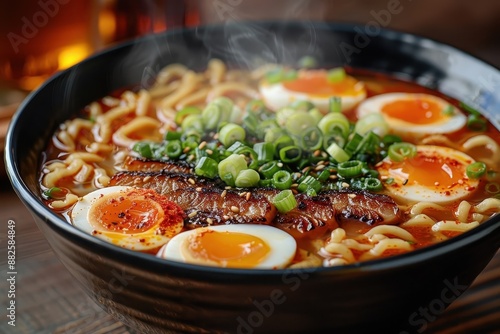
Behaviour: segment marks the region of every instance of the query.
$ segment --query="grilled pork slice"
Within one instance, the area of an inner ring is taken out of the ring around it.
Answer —
[[[125,185],[152,189],[181,206],[187,215],[186,226],[190,228],[220,224],[243,223],[272,224],[286,231],[298,239],[306,237],[311,238],[319,237],[342,224],[351,221],[363,222],[368,225],[389,224],[394,224],[401,220],[401,212],[398,206],[389,196],[359,191],[325,191],[313,197],[302,194],[296,194],[297,207],[285,214],[278,213],[272,202],[279,190],[268,188],[261,188],[246,190],[224,190],[224,183],[201,178],[191,174],[170,173],[164,170],[160,172],[119,172],[113,177],[109,185]]]
[[[352,220],[360,221],[369,225],[390,224],[396,224],[401,220],[402,214],[398,206],[390,196],[370,193],[365,191],[337,191],[331,190],[320,193],[320,196],[325,197],[329,199],[335,211],[335,216],[339,224]]]
[[[271,224],[275,217],[277,211],[274,205],[264,196],[258,193],[224,189],[222,184],[217,182],[187,174],[179,174],[162,171],[163,172],[119,172],[112,177],[110,185],[124,185],[152,189],[179,205],[187,213],[186,226],[190,228],[219,224],[244,223]]]
[[[160,161],[152,160],[137,158],[131,156],[127,156],[124,161],[122,165],[123,170],[128,171],[136,171],[151,172],[166,171],[174,173],[187,173],[185,174],[193,173],[193,168],[187,162],[181,161]]]

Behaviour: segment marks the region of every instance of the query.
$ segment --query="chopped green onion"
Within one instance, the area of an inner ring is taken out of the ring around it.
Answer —
[[[336,143],[339,147],[344,147],[346,140],[344,136],[339,128],[335,128],[333,131],[323,136],[323,147],[328,148],[332,143]]]
[[[61,199],[65,197],[66,193],[64,190],[58,187],[51,187],[43,192],[43,194],[46,198],[53,199]]]
[[[317,108],[312,108],[314,109],[310,109],[308,112],[315,120],[315,124],[316,126],[323,117],[325,115]]]
[[[361,161],[357,160],[353,160],[351,161],[347,161],[343,162],[338,165],[337,170],[338,175],[339,175],[345,178],[352,178],[360,176],[362,173],[363,164]]]
[[[315,189],[313,188],[308,188],[306,191],[306,195],[313,197],[318,195],[317,194],[317,193]]]
[[[305,129],[316,125],[316,122],[313,116],[308,113],[304,111],[296,111],[294,114],[290,115],[285,124],[285,128],[288,132],[288,133],[292,135],[297,136],[301,135]]]
[[[250,187],[254,187],[258,185],[260,180],[260,176],[258,172],[252,169],[245,169],[247,170],[242,170],[237,176],[235,181],[235,185],[238,187],[243,187],[245,188]]]
[[[274,180],[270,179],[261,179],[259,182],[259,186],[262,187],[271,187],[272,185],[272,181]]]
[[[190,114],[185,117],[182,122],[181,126],[184,131],[191,130],[199,131],[200,132],[204,132],[204,127],[201,115],[197,114]]]
[[[227,147],[231,146],[234,142],[239,141],[244,141],[246,136],[245,131],[242,127],[238,125],[233,123],[229,123],[224,126],[219,132],[219,140],[223,145]]]
[[[298,76],[298,72],[295,70],[287,70],[289,71],[285,71],[283,78],[284,81],[291,81],[295,80]]]
[[[213,104],[219,106],[221,111],[221,121],[229,121],[230,116],[234,108],[234,104],[232,100],[227,97],[223,96],[221,96],[216,98],[209,104]]]
[[[320,182],[317,179],[310,175],[307,175],[302,181],[297,188],[299,192],[304,193],[308,191],[310,189],[314,189],[316,193],[319,192],[322,186]]]
[[[487,167],[485,163],[481,162],[475,162],[467,166],[466,171],[467,176],[472,179],[478,179],[482,177],[486,172]]]
[[[187,106],[182,109],[176,113],[175,118],[174,120],[177,125],[181,125],[186,117],[190,115],[200,115],[202,111],[201,110],[200,108],[192,106]]]
[[[288,107],[285,107],[278,109],[275,114],[275,120],[277,124],[281,127],[283,127],[285,126],[286,122],[290,116],[296,113],[296,110],[292,108]]]
[[[346,73],[344,68],[340,67],[339,68],[335,68],[328,71],[327,75],[327,79],[329,83],[337,83],[343,81],[346,77]]]
[[[257,169],[258,167],[258,156],[256,152],[251,148],[247,146],[244,146],[237,149],[236,149],[234,153],[247,156],[250,161],[248,168],[253,169]]]
[[[350,126],[349,121],[345,115],[341,113],[329,113],[322,118],[318,124],[318,128],[326,135],[332,133],[336,128],[340,129],[343,136],[345,137],[349,134]]]
[[[255,99],[248,102],[245,108],[246,112],[260,116],[268,111],[267,110],[264,101]]]
[[[382,115],[378,113],[370,113],[360,118],[357,122],[355,126],[354,131],[362,135],[364,135],[372,131],[376,134],[381,137],[385,136],[389,131],[389,127],[387,123]]]
[[[386,134],[388,135],[383,136],[382,141],[383,142],[385,146],[389,146],[394,143],[401,142],[402,142],[402,138],[396,135],[390,134]]]
[[[259,172],[264,176],[264,178],[268,179],[272,178],[275,173],[281,170],[282,166],[283,166],[282,163],[278,163],[277,161],[271,161],[266,163],[259,168]],[[281,164],[281,166],[278,165]]]
[[[247,164],[246,159],[242,156],[238,154],[232,154],[227,158],[219,162],[218,169],[219,177],[223,180],[229,185],[233,185],[239,173],[243,170],[247,169]]]
[[[453,116],[455,113],[455,107],[452,105],[450,104],[442,111],[443,115],[448,116]]]
[[[269,128],[267,132],[265,133],[264,140],[265,142],[272,143],[274,142],[285,134],[285,132],[282,128],[276,127],[272,127],[274,128]]]
[[[357,151],[358,147],[363,139],[363,136],[358,133],[354,133],[350,141],[345,145],[344,149],[346,152],[347,153],[351,155],[355,153]]]
[[[321,148],[323,144],[323,136],[321,130],[317,127],[315,125],[304,130],[300,140],[301,147],[305,150],[313,151],[317,150]]]
[[[175,159],[179,158],[183,151],[182,144],[180,140],[174,140],[168,142],[165,147],[165,153],[169,158],[174,159]]]
[[[311,56],[305,56],[301,58],[300,58],[298,62],[298,66],[301,68],[304,68],[308,69],[313,68],[317,66],[317,62],[315,58]]]
[[[290,104],[290,107],[298,111],[304,111],[306,112],[315,108],[315,106],[312,102],[305,100],[299,100]]]
[[[271,143],[262,142],[254,144],[253,148],[254,150],[257,154],[257,159],[259,163],[264,163],[270,161],[274,158],[274,145]]]
[[[323,182],[327,181],[329,178],[331,174],[329,170],[325,169],[321,171],[321,172],[317,177],[318,181]]]
[[[273,204],[276,206],[277,210],[281,213],[286,213],[292,210],[297,206],[297,202],[293,193],[291,190],[287,189],[282,191],[275,196],[273,200]]]
[[[275,152],[278,156],[279,158],[279,153],[282,148],[286,147],[295,145],[293,140],[290,136],[286,135],[282,135],[282,136],[275,140],[273,144],[275,148]]]
[[[166,141],[172,140],[176,140],[181,139],[183,133],[179,131],[170,131],[170,130],[166,132],[164,137]]]
[[[153,154],[150,143],[146,142],[138,142],[136,143],[135,143],[132,149],[143,157],[149,159],[153,158]]]
[[[246,146],[243,142],[239,141],[235,141],[231,146],[227,148],[227,152],[228,151],[232,153],[236,153],[237,150],[241,148],[246,147]]]
[[[415,145],[409,143],[403,142],[399,142],[401,143],[395,143],[390,146],[388,150],[388,155],[391,160],[395,162],[400,162],[407,158],[411,158],[417,155],[417,149]]]
[[[207,157],[202,157],[199,161],[195,168],[195,174],[201,176],[212,178],[216,177],[218,174],[218,164],[214,159]]]
[[[369,132],[369,133],[365,135],[360,143],[359,143],[358,147],[354,153],[359,154],[367,154],[374,153],[377,147],[379,147],[380,143],[380,137],[376,134],[373,132]]]
[[[470,114],[467,119],[467,128],[473,131],[486,131],[487,125],[486,121],[481,115],[475,114]]]
[[[218,105],[214,103],[211,103],[207,105],[207,106],[203,111],[201,115],[202,120],[204,125],[206,129],[211,130],[216,129],[219,123],[222,119],[222,108]]]
[[[279,150],[279,155],[281,160],[286,163],[295,163],[299,161],[302,157],[302,150],[300,147],[293,145],[289,146],[287,146]]]
[[[326,150],[329,155],[336,161],[340,163],[343,162],[348,161],[350,158],[349,154],[346,153],[340,146],[335,143],[332,143]]]
[[[487,192],[494,195],[495,194],[500,193],[500,184],[496,182],[489,182],[491,183],[487,183],[485,187],[486,192]]]
[[[365,179],[364,184],[366,190],[373,191],[378,191],[382,190],[383,186],[381,181],[377,178],[370,177]]]
[[[341,98],[336,96],[329,98],[329,112],[332,113],[341,113],[342,111]]]
[[[393,178],[387,178],[385,181],[386,184],[390,185],[394,183],[395,181],[395,179]]]
[[[273,184],[275,188],[282,190],[287,189],[289,189],[292,184],[293,180],[291,175],[288,171],[282,170],[280,170],[273,175]]]
[[[271,84],[279,83],[280,82],[284,80],[284,70],[282,67],[278,67],[266,73],[265,77],[267,82]]]

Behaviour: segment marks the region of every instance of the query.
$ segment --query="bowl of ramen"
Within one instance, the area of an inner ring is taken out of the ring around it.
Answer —
[[[54,76],[25,100],[11,123],[7,139],[6,163],[11,182],[61,261],[102,308],[139,332],[207,332],[270,333],[379,330],[386,332],[423,332],[431,314],[436,317],[466,289],[500,247],[500,108],[500,71],[454,48],[424,38],[385,29],[375,36],[360,35],[360,26],[319,23],[285,23],[261,22],[202,27],[149,36],[112,48]]]

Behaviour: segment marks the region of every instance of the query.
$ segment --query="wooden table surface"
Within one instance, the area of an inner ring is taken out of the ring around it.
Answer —
[[[2,271],[0,303],[2,318],[0,318],[0,333],[101,333],[124,334],[134,332],[121,323],[116,321],[102,310],[91,300],[59,261],[35,223],[30,214],[17,197],[7,182],[2,180],[0,198],[1,252],[2,256],[0,262]],[[500,251],[466,292],[460,297],[441,315],[431,323],[426,333],[500,333]],[[7,223],[10,219],[15,221],[16,241],[16,327],[10,326],[5,315],[9,300],[7,294],[6,274],[7,270],[7,252],[6,247]]]

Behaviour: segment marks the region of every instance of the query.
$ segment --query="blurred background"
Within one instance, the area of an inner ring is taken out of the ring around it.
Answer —
[[[180,0],[19,0],[8,3],[8,8],[0,9],[0,150],[3,150],[5,133],[10,119],[22,99],[54,73],[78,62],[94,53],[126,40],[171,28],[237,21],[280,19],[284,20],[312,20],[360,23],[366,25],[374,22],[381,26],[425,36],[450,44],[500,67],[500,2],[487,0],[464,1],[444,0],[369,0]]]

